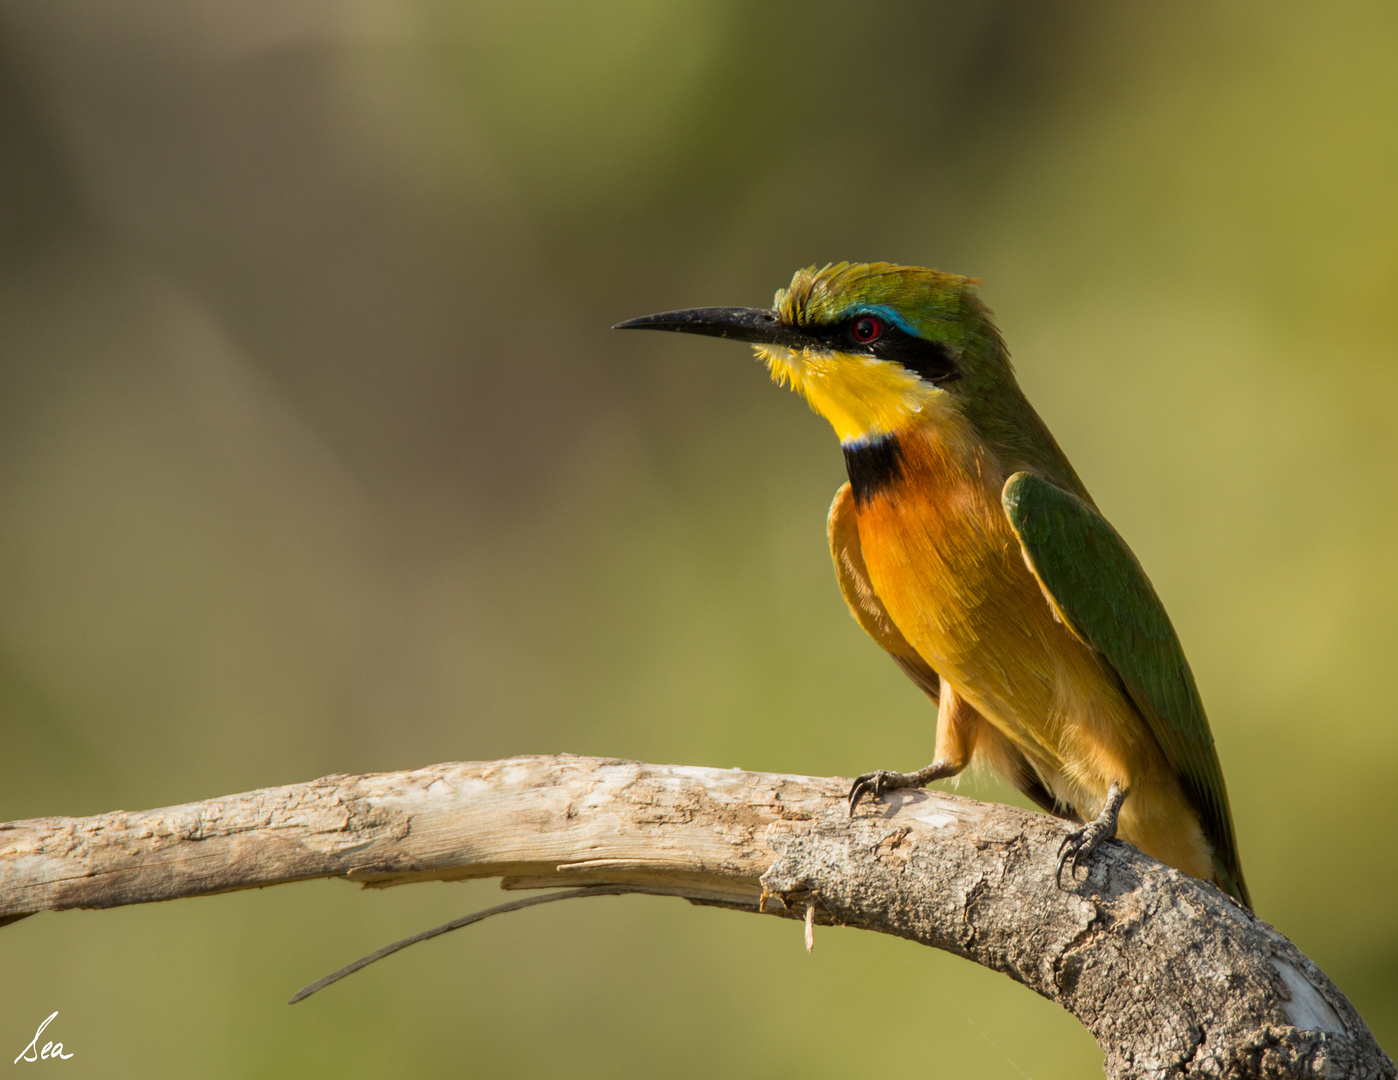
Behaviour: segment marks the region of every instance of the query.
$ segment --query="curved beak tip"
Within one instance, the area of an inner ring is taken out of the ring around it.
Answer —
[[[652,329],[728,338],[756,344],[779,344],[799,347],[807,342],[801,332],[784,324],[777,313],[769,309],[741,308],[716,308],[710,307],[663,312],[631,319],[614,324],[613,329]]]

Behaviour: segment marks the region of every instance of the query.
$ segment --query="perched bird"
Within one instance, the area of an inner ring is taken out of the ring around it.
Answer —
[[[1019,388],[1004,344],[971,279],[918,267],[841,263],[799,271],[771,308],[694,308],[631,319],[616,328],[670,330],[752,342],[775,382],[790,386],[831,423],[842,445],[849,481],[837,491],[827,524],[838,582],[854,617],[939,708],[934,762],[915,772],[876,771],[857,778],[850,793],[851,814],[863,797],[957,775],[976,758],[989,764],[1044,809],[1080,823],[1064,842],[1058,870],[1073,873],[1103,840],[1117,835],[1170,866],[1214,882],[1249,908],[1224,781],[1199,692],[1169,618],[1134,554],[1098,509],[1057,443]]]

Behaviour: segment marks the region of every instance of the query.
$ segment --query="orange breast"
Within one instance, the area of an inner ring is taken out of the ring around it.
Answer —
[[[1058,771],[1064,765],[1056,731],[1044,730],[1051,716],[1062,636],[1072,639],[1054,620],[1023,560],[998,499],[1005,469],[972,446],[957,446],[917,431],[900,433],[900,474],[856,508],[861,545],[872,584],[904,636],[935,669],[1041,765]]]
[[[872,586],[906,639],[928,663],[991,723],[1024,752],[1054,794],[1086,818],[1097,814],[1113,779],[1131,791],[1121,822],[1122,835],[1176,866],[1207,877],[1209,865],[1196,820],[1151,733],[1093,653],[1057,620],[1027,566],[1000,504],[1000,488],[1011,471],[975,443],[926,429],[900,432],[900,468],[890,482],[869,493],[856,509],[860,543]]]

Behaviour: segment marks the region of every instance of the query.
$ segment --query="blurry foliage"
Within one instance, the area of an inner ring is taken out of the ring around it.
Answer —
[[[674,305],[763,302],[800,265],[840,258],[905,260],[983,276],[1032,397],[1167,599],[1209,703],[1259,911],[1305,948],[1351,996],[1389,1048],[1398,1043],[1398,844],[1391,834],[1398,755],[1391,662],[1398,644],[1398,510],[1389,495],[1398,466],[1398,16],[1391,5],[1024,3],[740,4],[730,0],[319,5],[314,1],[51,3],[0,8],[0,810],[2,819],[157,805],[338,772],[556,750],[822,774],[921,764],[931,749],[934,713],[845,614],[828,566],[822,520],[842,467],[830,433],[733,345],[609,335],[614,320]],[[292,1011],[280,1004],[295,987],[382,941],[490,902],[482,883],[362,894],[339,882],[135,910],[34,917],[1,932],[0,1046],[20,1047],[54,1008],[75,1076],[506,1074],[836,1076],[866,1068],[869,1053],[955,1076],[1093,1076],[1096,1048],[1066,1015],[1003,978],[904,943],[831,930],[808,958],[791,926],[652,900],[605,900],[523,915],[402,956]]]

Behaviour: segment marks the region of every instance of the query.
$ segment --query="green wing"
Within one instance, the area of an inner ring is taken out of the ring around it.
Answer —
[[[1203,830],[1214,849],[1215,874],[1223,888],[1251,908],[1239,861],[1227,795],[1212,736],[1194,678],[1166,612],[1139,563],[1119,534],[1089,502],[1032,474],[1020,471],[1009,478],[1002,491],[1002,503],[1029,565],[1061,620],[1112,668],[1158,742],[1190,802],[1198,812]]]

